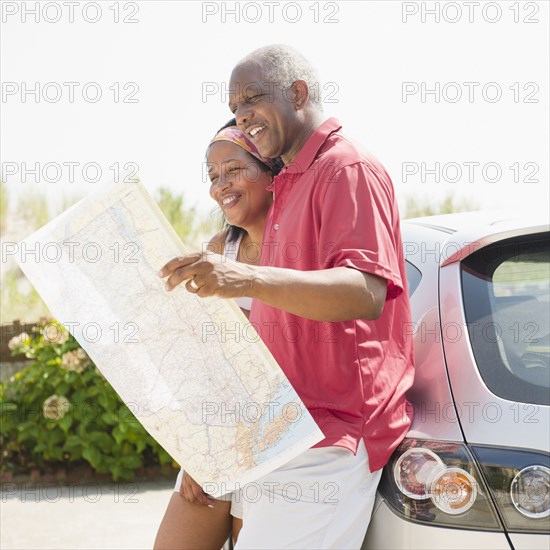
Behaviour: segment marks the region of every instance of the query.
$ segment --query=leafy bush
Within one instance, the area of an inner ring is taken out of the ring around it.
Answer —
[[[97,472],[111,475],[114,480],[132,480],[137,468],[153,464],[175,464],[170,456],[144,429],[76,341],[63,326],[54,321],[43,320],[30,335],[24,333],[13,338],[9,344],[13,354],[23,353],[34,362],[11,377],[9,381],[0,385],[0,401],[2,420],[0,427],[0,444],[2,451],[0,462],[2,471],[26,472],[31,468],[44,468],[86,461]]]

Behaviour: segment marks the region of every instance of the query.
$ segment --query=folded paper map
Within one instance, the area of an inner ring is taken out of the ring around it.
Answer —
[[[164,282],[156,273],[170,259],[188,252],[158,207],[140,183],[122,183],[99,188],[22,242],[20,250],[39,250],[38,254],[20,255],[18,263],[58,321],[66,326],[145,428],[188,473],[215,497],[254,480],[280,466],[320,441],[324,436],[258,335],[234,302],[213,297],[204,299],[190,293],[181,285],[171,292],[165,291]]]

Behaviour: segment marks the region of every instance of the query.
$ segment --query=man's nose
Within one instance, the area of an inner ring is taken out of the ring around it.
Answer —
[[[244,132],[244,126],[252,117],[252,110],[250,105],[238,105],[235,113],[235,117],[237,122],[237,126]]]

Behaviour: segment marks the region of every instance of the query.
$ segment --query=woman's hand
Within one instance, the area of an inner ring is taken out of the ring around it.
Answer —
[[[205,505],[210,507],[214,507],[215,500],[208,497],[199,484],[190,476],[185,471],[184,473],[179,492],[180,496],[184,498],[189,502],[192,503]]]

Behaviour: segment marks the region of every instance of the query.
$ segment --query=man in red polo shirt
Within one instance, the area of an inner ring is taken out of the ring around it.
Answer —
[[[244,522],[237,548],[359,548],[365,535],[381,470],[408,430],[411,420],[405,394],[412,384],[414,371],[411,341],[403,336],[403,328],[411,319],[398,209],[391,180],[379,162],[361,151],[341,133],[341,125],[333,117],[324,121],[314,69],[299,53],[284,45],[258,49],[236,65],[231,76],[229,105],[241,130],[247,134],[264,157],[281,157],[286,166],[273,183],[274,202],[265,222],[261,267],[238,264],[210,254],[195,254],[173,260],[162,269],[169,290],[187,279],[186,289],[201,296],[217,295],[226,298],[246,296],[254,298],[250,319],[325,435],[325,440],[265,478],[272,491],[253,503],[244,503]],[[275,491],[286,484],[298,487],[300,495],[296,502]]]

